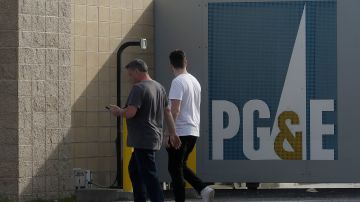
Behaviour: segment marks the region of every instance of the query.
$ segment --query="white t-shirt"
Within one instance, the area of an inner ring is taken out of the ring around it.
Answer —
[[[200,84],[196,78],[188,73],[185,74],[181,74],[174,78],[172,82],[169,94],[169,100],[181,100],[180,108],[180,112],[177,118],[175,123],[176,127],[176,133],[180,136],[195,136],[199,137],[200,114],[201,92],[201,88]]]

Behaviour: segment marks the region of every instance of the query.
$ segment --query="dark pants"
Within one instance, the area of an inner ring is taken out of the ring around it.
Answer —
[[[185,180],[190,183],[195,190],[200,194],[201,190],[207,186],[196,176],[194,172],[187,167],[187,160],[189,155],[193,149],[196,143],[197,137],[193,136],[180,136],[182,144],[179,150],[172,148],[167,148],[168,154],[168,169],[172,179],[173,190],[176,202],[185,202]]]
[[[147,194],[152,202],[163,202],[164,198],[163,194],[157,175],[155,160],[155,151],[151,150],[139,149],[134,149],[129,164],[129,173],[131,180],[133,188],[134,200],[136,202],[146,202]]]

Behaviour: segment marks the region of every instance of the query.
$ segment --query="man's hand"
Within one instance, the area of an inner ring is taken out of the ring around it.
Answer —
[[[176,135],[175,124],[173,118],[171,114],[170,109],[169,107],[166,107],[164,111],[164,116],[167,127],[167,128],[169,135],[169,141],[171,146],[176,149],[179,149],[181,145],[181,141],[179,137],[179,136]]]
[[[173,147],[171,148],[179,149],[181,146],[181,139],[176,134],[172,135],[166,134],[164,137],[163,141],[163,145],[167,148]]]
[[[109,111],[110,111],[112,115],[117,116],[122,116],[123,114],[123,109],[122,109],[119,107],[115,105],[109,105],[109,109],[110,107]]]
[[[171,147],[176,148],[174,149],[179,149],[181,146],[181,141],[179,137],[180,136],[174,135],[170,135],[169,137],[169,141],[167,142],[170,142]]]

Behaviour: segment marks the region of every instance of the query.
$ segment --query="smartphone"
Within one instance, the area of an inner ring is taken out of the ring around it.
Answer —
[[[110,110],[110,107],[109,106],[105,106],[105,109]]]

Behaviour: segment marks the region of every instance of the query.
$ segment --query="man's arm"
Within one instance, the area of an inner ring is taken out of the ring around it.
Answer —
[[[124,109],[125,115],[126,118],[129,119],[133,118],[136,114],[137,110],[138,109],[134,106],[131,105],[129,106],[128,107]]]
[[[180,108],[181,100],[172,99],[171,102],[171,112],[174,122],[176,122],[176,120],[180,112]]]
[[[138,86],[134,85],[131,90],[128,97],[127,102],[127,107],[125,108],[121,108],[118,106],[114,105],[110,105],[110,110],[114,116],[123,116],[128,119],[129,119],[133,118],[136,114],[138,109],[140,109],[142,104],[143,98],[143,89],[142,89]]]
[[[176,149],[180,148],[181,144],[181,140],[180,139],[176,134],[175,125],[171,111],[169,107],[166,107],[164,111],[164,116],[167,128],[169,135],[171,145]]]
[[[115,116],[123,116],[121,115],[125,114],[125,118],[127,119],[131,119],[132,118],[136,115],[137,109],[136,107],[131,105],[125,108],[121,108],[115,105],[110,105],[110,109],[111,113]]]

